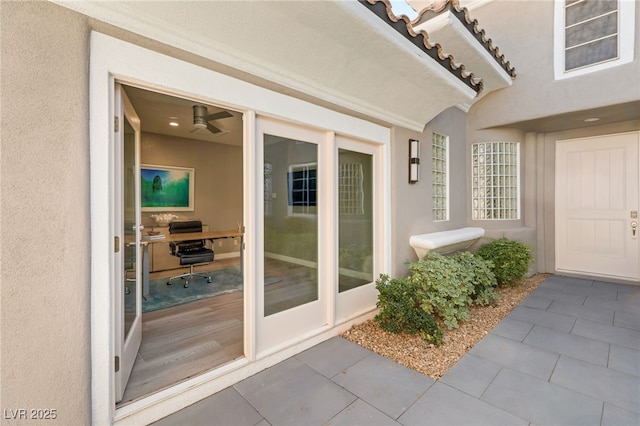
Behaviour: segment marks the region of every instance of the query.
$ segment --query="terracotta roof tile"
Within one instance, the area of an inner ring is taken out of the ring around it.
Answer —
[[[482,46],[486,49],[499,65],[512,78],[516,78],[516,71],[500,52],[498,47],[493,45],[493,41],[487,37],[484,29],[479,28],[479,24],[477,20],[470,17],[467,8],[461,8],[459,4],[459,0],[437,0],[421,10],[416,18],[411,22],[414,26],[426,21],[446,11],[450,11]]]
[[[464,65],[456,65],[453,56],[444,54],[441,47],[438,43],[431,45],[428,40],[428,34],[424,31],[416,33],[412,26],[412,22],[408,17],[403,15],[399,17],[395,15],[392,11],[391,5],[388,0],[358,0],[364,5],[398,32],[440,64],[452,74],[473,90],[478,94],[482,91],[483,85],[481,81],[477,81],[473,73],[467,73],[465,69]]]

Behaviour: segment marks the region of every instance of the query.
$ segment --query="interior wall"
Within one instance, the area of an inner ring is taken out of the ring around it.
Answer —
[[[0,6],[1,58],[0,66],[1,136],[0,165],[1,198],[0,209],[0,406],[3,410],[2,424],[36,424],[86,425],[91,423],[90,300],[89,166],[88,25],[82,16],[48,2],[3,2]],[[31,419],[31,409],[55,410],[55,420]],[[18,409],[26,410],[20,419]],[[13,419],[8,410],[15,410]]]
[[[241,146],[207,142],[151,133],[143,133],[141,137],[141,164],[195,168],[195,198],[194,211],[166,212],[177,215],[180,220],[199,219],[212,230],[224,230],[235,229],[243,221],[242,198],[243,185],[242,178],[243,151]],[[216,255],[232,252],[239,252],[239,245],[234,245],[233,239],[217,240],[215,248]],[[154,222],[150,215],[156,212],[143,212],[143,223],[145,228],[153,226]]]
[[[391,149],[391,169],[392,177],[391,188],[392,206],[402,206],[402,208],[392,208],[392,276],[403,276],[409,272],[404,262],[419,260],[409,242],[410,236],[420,234],[460,228],[467,226],[467,178],[468,174],[466,164],[467,141],[466,130],[466,113],[455,107],[446,110],[429,122],[421,134],[398,128],[393,129]],[[450,220],[433,222],[431,181],[432,165],[432,135],[433,131],[449,136],[450,188]],[[408,184],[409,139],[418,139],[420,143],[420,180],[414,184]]]

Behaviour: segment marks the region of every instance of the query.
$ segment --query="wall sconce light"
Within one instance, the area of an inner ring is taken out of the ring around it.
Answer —
[[[412,184],[417,183],[419,179],[420,151],[419,140],[409,139],[409,183]]]

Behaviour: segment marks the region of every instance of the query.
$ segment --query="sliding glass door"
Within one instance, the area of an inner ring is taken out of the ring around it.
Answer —
[[[258,290],[259,317],[257,339],[258,352],[295,339],[327,324],[326,289],[319,285],[325,275],[321,253],[324,239],[320,238],[327,201],[321,182],[323,170],[322,145],[325,137],[324,133],[261,117],[258,121],[258,139],[262,149],[264,197],[262,242],[261,283]]]
[[[265,168],[270,170],[270,191],[264,195],[269,202],[264,217],[264,315],[268,316],[311,302],[318,300],[318,229],[317,170],[318,148],[316,144],[273,135],[264,134],[264,146]]]
[[[375,250],[380,237],[379,233],[381,226],[375,226],[375,222],[380,216],[382,210],[381,201],[378,195],[381,191],[375,189],[381,187],[381,182],[376,181],[381,173],[376,173],[380,147],[337,135],[336,140],[338,161],[337,168],[337,226],[338,230],[337,245],[338,268],[336,276],[337,288],[335,314],[336,322],[340,322],[369,307],[375,305],[377,298],[374,281],[377,274],[376,265],[376,255],[380,256],[380,250]]]

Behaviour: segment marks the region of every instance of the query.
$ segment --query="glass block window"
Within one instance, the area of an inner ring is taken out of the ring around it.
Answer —
[[[449,140],[447,136],[433,132],[432,139],[432,201],[433,207],[432,209],[434,221],[444,221],[449,220],[449,191],[448,178],[449,174],[448,147]]]
[[[500,220],[519,219],[520,215],[519,203],[519,143],[511,142],[486,142],[472,144],[472,219],[477,220]]]
[[[619,21],[618,17],[619,9],[618,0],[565,0],[565,71],[569,71],[618,58],[619,54]]]
[[[339,166],[339,213],[346,215],[360,215],[364,214],[364,208],[363,173],[362,164],[356,163],[341,163]]]

